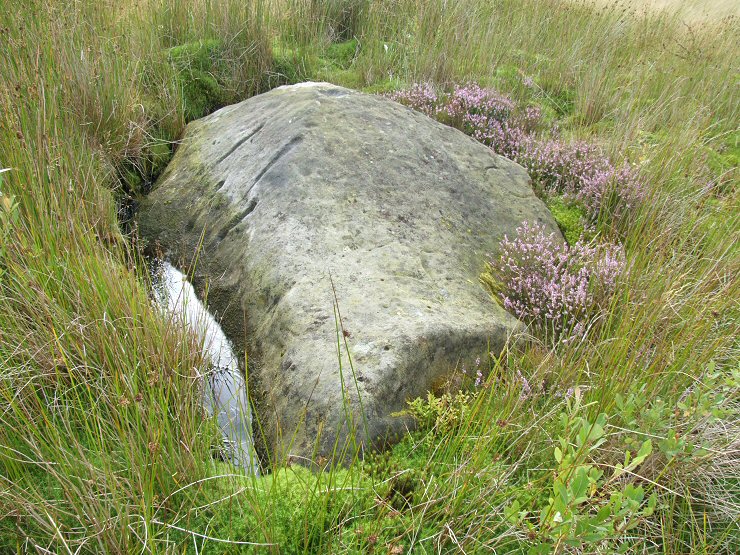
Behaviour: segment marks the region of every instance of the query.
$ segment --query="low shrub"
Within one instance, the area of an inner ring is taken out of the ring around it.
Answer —
[[[534,333],[555,342],[583,336],[608,307],[608,302],[616,288],[619,276],[625,271],[626,264],[623,248],[617,245],[593,245],[579,240],[573,246],[561,242],[552,234],[546,234],[544,227],[538,224],[531,225],[526,222],[517,229],[517,236],[512,239],[506,237],[500,242],[500,256],[489,261],[489,276],[486,281],[506,309],[528,324]]]
[[[395,91],[385,94],[386,97],[397,102],[428,115],[431,117],[435,117],[438,111],[440,98],[438,96],[434,86],[428,83],[416,83],[405,89]]]
[[[457,86],[449,93],[439,93],[431,83],[422,83],[387,95],[392,99],[457,128],[506,157],[524,166],[533,178],[535,190],[542,199],[562,194],[570,205],[582,206],[591,224],[605,218],[621,221],[637,207],[646,195],[637,171],[631,165],[614,163],[595,145],[583,141],[570,143],[560,138],[555,127],[548,127],[538,106],[520,106],[510,98],[493,89],[483,88],[476,84]]]
[[[615,165],[596,146],[586,142],[567,143],[557,138],[539,139],[533,135],[522,134],[519,139],[508,142],[506,155],[526,168],[533,180],[540,196],[562,194],[572,201],[577,201],[583,206],[590,222],[595,223],[603,217],[619,222],[626,218],[628,213],[639,205],[645,194],[644,187],[636,171],[627,164]]]

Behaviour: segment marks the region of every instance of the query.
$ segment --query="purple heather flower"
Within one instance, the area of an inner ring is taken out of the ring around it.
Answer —
[[[595,145],[583,141],[568,143],[558,137],[557,129],[553,126],[548,133],[542,134],[543,121],[541,110],[535,106],[519,107],[513,100],[497,91],[474,84],[456,86],[451,93],[438,95],[431,83],[424,83],[387,95],[393,99],[460,129],[498,153],[515,161],[527,169],[540,195],[564,195],[572,201],[582,204],[591,223],[598,221],[603,210],[608,210],[611,218],[620,219],[645,199],[645,188],[636,170],[627,164],[616,165]]]
[[[519,380],[522,385],[522,390],[520,394],[520,399],[524,400],[531,396],[532,392],[532,389],[528,381],[525,376],[521,372],[521,371],[517,369],[517,376]]]
[[[413,84],[409,89],[393,92],[385,95],[390,99],[422,112],[430,116],[434,116],[437,109],[436,105],[438,100],[437,94],[433,85],[429,83]]]
[[[554,234],[546,234],[543,226],[537,224],[530,226],[526,221],[517,231],[517,236],[513,240],[506,237],[500,243],[501,253],[497,259],[489,261],[501,285],[500,297],[504,307],[535,330],[546,336],[565,341],[585,336],[588,322],[606,308],[609,298],[616,288],[618,278],[625,268],[625,258],[622,246],[606,244],[594,246],[580,241],[572,246],[557,241]]]

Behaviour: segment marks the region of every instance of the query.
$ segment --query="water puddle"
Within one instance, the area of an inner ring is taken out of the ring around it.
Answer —
[[[236,466],[257,472],[256,458],[252,439],[251,414],[246,385],[233,349],[218,323],[196,296],[194,289],[181,272],[166,261],[157,261],[153,271],[154,293],[157,301],[173,319],[183,322],[202,338],[204,350],[211,367],[202,371],[205,381],[203,404],[209,414],[215,415],[223,435],[229,460]]]

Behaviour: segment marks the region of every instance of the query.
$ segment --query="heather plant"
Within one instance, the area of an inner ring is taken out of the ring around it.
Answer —
[[[517,229],[517,236],[511,239],[506,236],[500,243],[500,256],[489,261],[490,277],[486,280],[505,308],[529,325],[532,332],[556,342],[584,336],[599,317],[605,313],[610,299],[626,266],[624,250],[621,246],[608,244],[592,245],[580,240],[573,245],[559,241],[553,233],[547,234],[542,225],[525,223]]]
[[[438,106],[438,97],[434,86],[428,83],[416,83],[407,88],[387,93],[386,96],[391,99],[423,113],[433,118],[437,112]]]
[[[557,138],[538,140],[534,135],[524,135],[521,141],[510,145],[509,157],[518,162],[528,170],[540,195],[563,195],[569,200],[578,202],[584,207],[590,223],[595,223],[607,214],[609,218],[618,221],[626,217],[630,210],[638,207],[645,194],[645,189],[636,170],[628,164],[615,165],[604,155],[597,146],[585,142],[567,143]]]
[[[644,200],[645,189],[636,169],[626,163],[616,165],[596,145],[583,141],[568,143],[559,136],[557,128],[546,129],[541,109],[535,105],[520,106],[509,97],[491,88],[484,88],[477,84],[456,85],[451,93],[439,94],[431,83],[420,83],[403,90],[388,94],[390,98],[457,128],[506,157],[524,166],[530,173],[539,196],[546,199],[560,195],[573,205],[577,204],[583,207],[590,225],[607,216],[618,223]]]
[[[464,86],[456,85],[451,93],[443,97],[441,105],[437,109],[437,114],[447,119],[447,123],[465,130],[470,134],[474,134],[475,129],[484,129],[491,122],[506,123],[512,115],[516,107],[515,103],[509,98],[492,89],[480,87],[476,84],[469,84]]]

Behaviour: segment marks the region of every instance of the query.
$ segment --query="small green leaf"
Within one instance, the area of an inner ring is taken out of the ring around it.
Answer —
[[[652,453],[652,443],[650,439],[647,439],[641,446],[638,452],[637,459],[644,460],[648,455]]]
[[[648,501],[647,506],[642,512],[643,516],[647,517],[651,516],[654,512],[657,502],[657,497],[656,493],[652,493]]]
[[[603,522],[611,516],[611,507],[608,505],[603,505],[599,510],[596,516],[593,521],[596,524]]]
[[[562,501],[563,505],[567,506],[569,498],[569,495],[567,489],[563,483],[559,481],[555,483],[556,491],[559,495]]]
[[[520,504],[518,500],[514,500],[511,505],[504,509],[504,515],[507,520],[512,524],[517,524],[519,521],[519,514]]]
[[[582,503],[588,499],[587,493],[589,485],[589,480],[586,468],[582,467],[577,470],[576,475],[571,484],[571,490],[575,505]]]

